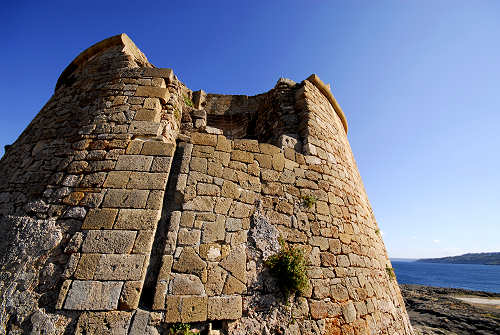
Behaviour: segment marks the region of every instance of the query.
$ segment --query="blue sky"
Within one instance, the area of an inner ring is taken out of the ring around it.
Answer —
[[[333,92],[346,114],[349,124],[349,139],[369,197],[391,257],[432,257],[484,251],[500,251],[500,1],[318,1],[189,1],[144,2],[140,1],[12,1],[6,0],[0,12],[0,24],[3,34],[0,89],[3,104],[0,116],[0,146],[12,143],[50,97],[60,73],[79,53],[94,43],[121,32],[127,33],[155,66],[173,68],[178,77],[191,88],[215,93],[256,94],[272,88],[279,77],[287,77],[299,81],[316,72],[324,82],[331,82]]]

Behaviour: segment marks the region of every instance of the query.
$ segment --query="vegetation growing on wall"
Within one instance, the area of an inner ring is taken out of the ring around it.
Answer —
[[[286,300],[293,294],[296,293],[303,294],[308,285],[308,279],[306,274],[305,259],[302,250],[289,246],[282,240],[280,240],[281,250],[276,254],[269,257],[265,262],[266,266],[268,266],[271,272],[278,282],[280,288],[284,295]]]
[[[194,105],[192,101],[188,96],[184,95],[183,96],[184,102],[187,106],[192,107],[194,107]]]
[[[308,208],[312,208],[316,202],[317,201],[316,197],[315,197],[311,195],[305,195],[307,196],[303,196],[302,198],[304,206]]]
[[[169,327],[168,334],[171,335],[192,335],[196,334],[191,330],[191,328],[189,324],[181,323],[177,323]]]

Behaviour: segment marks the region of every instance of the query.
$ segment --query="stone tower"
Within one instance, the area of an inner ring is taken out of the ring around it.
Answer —
[[[281,78],[269,92],[253,96],[208,94],[203,91],[192,92],[168,68],[155,68],[124,33],[107,39],[82,52],[61,74],[52,97],[13,145],[7,147],[0,164],[0,334],[167,334],[172,324],[183,323],[208,334],[413,334],[405,307],[348,142],[346,118],[329,89],[315,74],[300,83]],[[280,250],[280,237],[289,246],[301,249],[306,254],[308,286],[303,294],[291,297],[287,305],[264,260]]]

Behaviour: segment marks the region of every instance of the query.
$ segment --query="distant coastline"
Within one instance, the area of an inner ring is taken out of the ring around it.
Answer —
[[[417,259],[416,262],[433,263],[461,264],[471,264],[494,265],[500,265],[500,252],[492,252],[488,253],[470,253],[458,256],[445,257],[439,258],[431,258]]]

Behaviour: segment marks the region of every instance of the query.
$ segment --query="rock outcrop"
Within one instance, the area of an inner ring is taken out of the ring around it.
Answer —
[[[0,232],[1,282],[0,333],[15,334],[150,334],[167,333],[172,323],[188,323],[212,333],[249,334],[413,334],[405,308],[347,139],[347,120],[328,87],[315,74],[300,83],[281,78],[271,91],[255,96],[209,94],[188,89],[169,69],[155,68],[124,33],[101,42],[81,53],[61,74],[53,96],[0,161]],[[308,289],[285,305],[277,283],[265,265],[264,259],[279,251],[278,239],[305,252]]]
[[[500,310],[498,306],[488,305],[472,305],[460,300],[460,297],[466,296],[468,297],[472,296],[499,300],[500,294],[451,288],[446,288],[430,287],[418,285],[401,285],[401,290],[403,294],[411,321],[417,333],[424,335],[467,335],[471,334],[494,335],[500,333]]]

